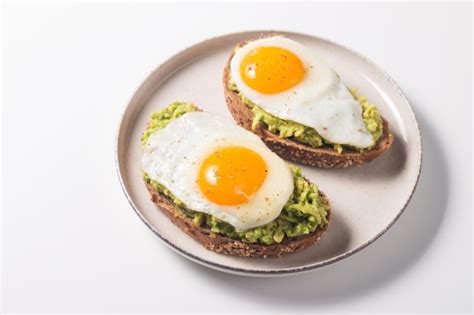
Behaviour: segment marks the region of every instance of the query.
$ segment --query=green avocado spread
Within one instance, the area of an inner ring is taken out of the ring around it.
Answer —
[[[248,243],[262,243],[268,245],[282,242],[287,237],[295,237],[308,234],[314,231],[317,227],[326,225],[328,222],[329,204],[323,201],[316,185],[306,180],[302,175],[301,170],[297,167],[289,165],[293,173],[294,185],[294,190],[279,216],[274,221],[258,227],[242,231],[236,231],[233,226],[225,222],[219,220],[213,216],[205,213],[198,212],[188,208],[185,204],[174,196],[172,192],[158,182],[151,180],[147,173],[143,173],[144,180],[172,200],[186,217],[191,218],[196,225],[206,228],[213,232]],[[147,129],[144,133],[141,139],[142,145],[146,143],[150,134],[166,126],[172,120],[188,112],[196,111],[196,107],[191,103],[184,103],[176,102],[159,112],[153,113]]]
[[[320,147],[324,145],[332,146],[337,152],[341,153],[344,148],[350,148],[362,151],[370,149],[370,147],[362,149],[349,146],[348,145],[332,143],[327,140],[322,138],[315,129],[295,122],[279,118],[265,111],[242,94],[238,89],[235,83],[229,77],[228,88],[238,93],[244,104],[252,110],[253,116],[252,129],[256,129],[260,122],[266,125],[269,131],[283,138],[291,138],[299,142],[315,147]],[[363,119],[366,126],[376,143],[383,133],[383,125],[381,117],[375,105],[369,103],[365,97],[356,95],[356,89],[350,89],[351,93],[361,106]]]
[[[146,144],[150,135],[156,131],[163,128],[167,126],[169,122],[181,116],[186,113],[196,111],[196,106],[192,103],[179,102],[175,102],[170,105],[164,109],[159,112],[152,113],[151,118],[148,124],[146,129],[141,138],[141,142],[142,146]]]

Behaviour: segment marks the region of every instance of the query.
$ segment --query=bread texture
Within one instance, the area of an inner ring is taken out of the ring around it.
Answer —
[[[251,109],[242,100],[239,94],[229,87],[230,62],[234,53],[232,53],[228,60],[223,72],[223,83],[226,102],[229,109],[234,119],[239,125],[256,134],[262,139],[269,148],[283,158],[295,162],[311,166],[323,168],[344,168],[358,166],[371,161],[378,157],[390,148],[393,142],[393,135],[390,131],[388,122],[383,118],[383,133],[374,147],[369,150],[360,152],[356,150],[344,147],[343,152],[339,153],[330,146],[314,147],[295,141],[291,138],[282,138],[268,130],[265,124],[259,123],[255,129],[252,128],[253,115]],[[237,46],[243,46],[246,42],[242,42]]]
[[[195,240],[200,243],[207,249],[216,252],[234,256],[267,258],[284,256],[303,249],[319,241],[322,234],[327,228],[329,223],[322,227],[318,227],[315,231],[307,235],[291,238],[285,237],[281,243],[277,244],[267,245],[260,243],[247,243],[212,232],[208,229],[198,226],[189,218],[185,216],[173,202],[170,198],[157,190],[150,184],[146,182],[146,186],[151,196],[152,202],[176,225]],[[318,192],[325,202],[329,202],[325,195],[321,192]],[[327,218],[330,222],[330,209]]]

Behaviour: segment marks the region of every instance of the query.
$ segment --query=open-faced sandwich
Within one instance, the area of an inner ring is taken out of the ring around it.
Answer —
[[[143,177],[152,200],[177,226],[209,250],[237,256],[266,257],[286,255],[316,243],[328,225],[330,217],[329,201],[317,186],[303,177],[299,168],[289,165],[266,147],[258,136],[236,125],[231,119],[201,111],[193,104],[176,102],[159,112],[153,113],[142,138],[142,165]]]
[[[281,36],[271,36],[248,42],[241,42],[233,51],[224,70],[223,80],[227,105],[234,118],[241,126],[256,133],[271,149],[282,157],[296,162],[319,167],[350,167],[369,162],[390,148],[393,138],[387,122],[379,113],[376,107],[368,102],[365,97],[356,95],[356,91],[347,88],[333,69],[316,54],[297,42]]]

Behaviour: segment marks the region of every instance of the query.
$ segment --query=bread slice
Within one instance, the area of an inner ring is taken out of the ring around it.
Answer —
[[[152,202],[176,225],[207,249],[216,252],[230,255],[246,257],[257,257],[261,258],[276,257],[287,255],[305,248],[319,241],[322,234],[327,228],[329,223],[322,227],[318,227],[315,231],[307,235],[291,238],[285,237],[281,243],[277,244],[267,245],[260,243],[247,243],[212,232],[208,229],[198,226],[189,218],[185,216],[173,202],[170,198],[158,191],[150,184],[146,182],[146,186],[151,196]],[[330,203],[321,191],[319,193],[324,202]],[[330,222],[330,209],[327,218]]]
[[[261,123],[255,129],[252,129],[253,114],[250,108],[244,104],[238,93],[229,88],[229,84],[230,62],[234,54],[233,52],[228,60],[223,73],[223,81],[226,103],[233,117],[239,125],[257,134],[266,144],[269,148],[283,158],[289,160],[299,163],[322,168],[343,168],[359,166],[376,158],[391,147],[394,138],[392,133],[390,132],[388,122],[382,118],[384,131],[382,135],[374,147],[370,150],[361,152],[348,148],[344,148],[343,152],[339,153],[330,146],[314,147],[295,141],[290,138],[281,138],[268,130],[265,124]],[[246,42],[242,42],[237,46],[243,46]]]

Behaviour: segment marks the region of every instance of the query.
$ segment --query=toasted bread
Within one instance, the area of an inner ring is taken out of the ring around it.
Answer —
[[[371,161],[379,156],[390,148],[393,142],[393,134],[390,132],[388,122],[382,118],[383,122],[383,134],[377,142],[375,146],[369,150],[360,152],[356,150],[344,147],[343,152],[339,153],[334,150],[332,146],[313,147],[296,141],[291,138],[282,138],[268,130],[265,124],[261,123],[253,130],[252,127],[253,115],[251,109],[242,100],[238,93],[229,88],[229,84],[230,62],[234,53],[232,53],[228,60],[223,72],[223,81],[226,103],[233,117],[239,125],[257,134],[266,144],[270,149],[285,159],[299,163],[322,168],[344,168],[358,166]],[[237,46],[243,46],[246,42],[242,42]]]
[[[247,243],[221,235],[212,232],[208,229],[198,226],[189,218],[185,216],[173,202],[172,200],[157,190],[150,184],[146,182],[146,186],[151,196],[152,202],[176,225],[207,249],[216,252],[231,255],[245,257],[256,257],[263,258],[284,256],[303,249],[319,241],[322,234],[327,228],[328,224],[318,228],[310,234],[292,238],[285,237],[282,242],[277,244],[267,245],[260,243]],[[321,192],[318,192],[325,202],[329,202],[325,195]],[[330,209],[327,218],[330,222]]]

